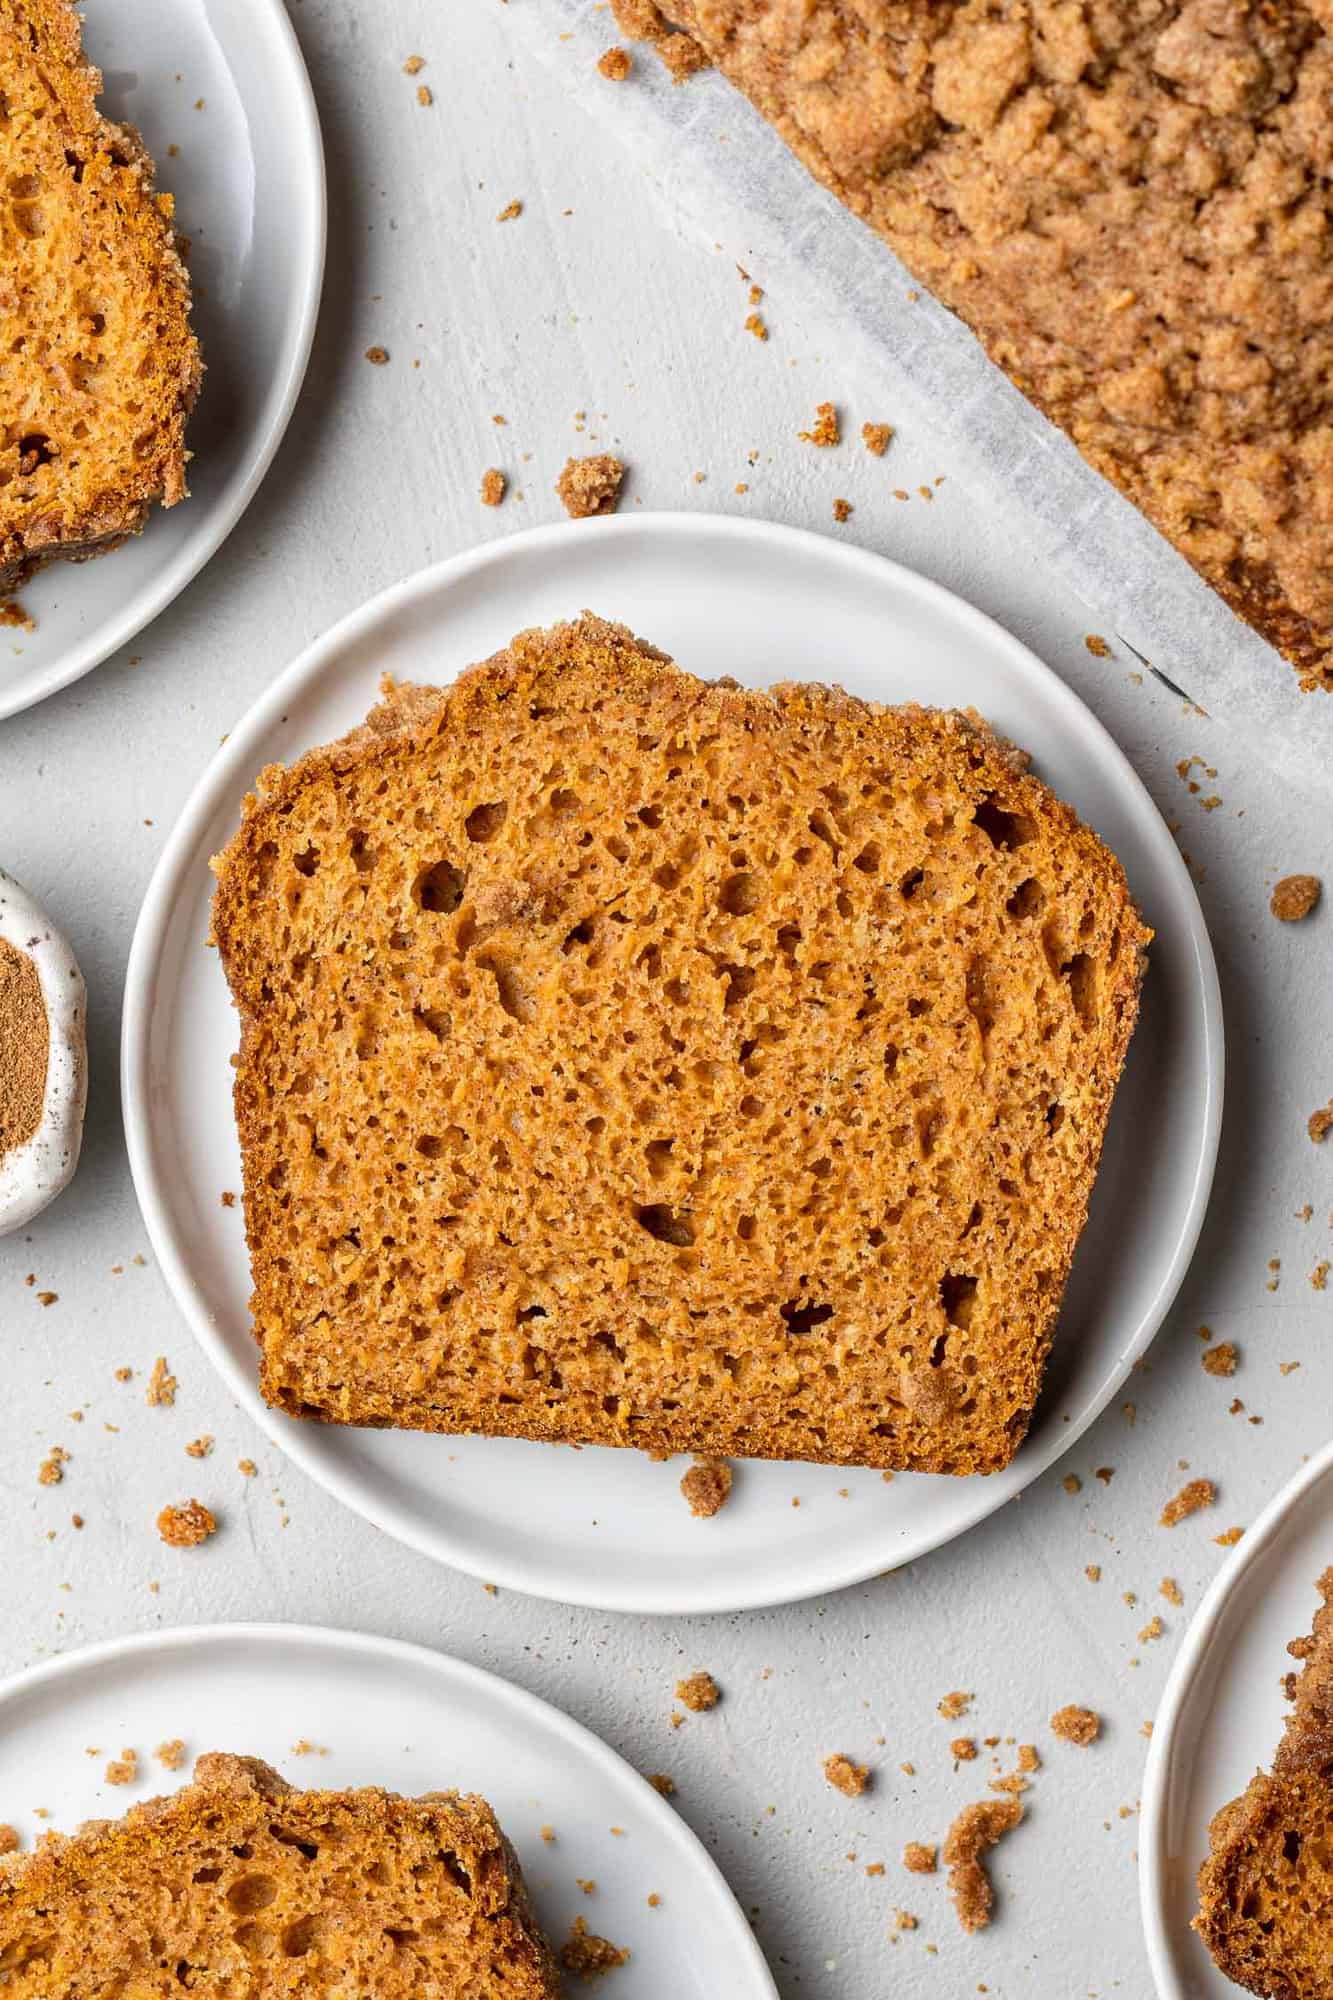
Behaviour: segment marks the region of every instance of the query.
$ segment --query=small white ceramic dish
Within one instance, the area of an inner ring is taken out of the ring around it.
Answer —
[[[463,1662],[399,1641],[314,1627],[245,1624],[181,1629],[112,1642],[58,1658],[0,1685],[0,1797],[28,1847],[46,1830],[71,1831],[82,1819],[117,1817],[136,1800],[176,1790],[190,1773],[166,1771],[150,1754],[164,1739],[183,1738],[189,1758],[217,1749],[261,1756],[299,1787],[326,1789],[376,1784],[409,1795],[451,1787],[484,1795],[516,1848],[543,1927],[558,1946],[577,1915],[632,1954],[614,1985],[621,2000],[775,2000],[776,1990],[744,1916],[698,1838],[645,1780],[589,1731],[537,1698]],[[106,1763],[129,1746],[138,1752],[139,1779],[132,1789],[105,1784]],[[577,1886],[578,1875],[598,1883],[591,1900]],[[556,1830],[555,1844],[542,1841],[542,1826]]]
[[[878,557],[811,533],[727,517],[659,514],[536,529],[459,557],[388,590],[325,636],[276,682],[231,735],[187,805],[149,888],[130,958],[124,1015],[123,1086],[129,1154],[147,1225],[170,1285],[231,1390],[297,1463],[347,1503],[412,1546],[488,1580],[572,1602],[643,1612],[718,1611],[785,1601],[849,1584],[922,1555],[995,1510],[1065,1451],[1112,1398],[1159,1324],[1184,1274],[1204,1212],[1219,1137],[1223,1034],[1215,967],[1195,893],[1169,833],[1122,753],[1068,688],[1010,635],[944,590]],[[1109,840],[1157,934],[1141,1017],[1034,1426],[1013,1466],[989,1478],[898,1477],[803,1465],[745,1464],[727,1507],[713,1521],[694,1520],[677,1490],[683,1463],[653,1464],[638,1453],[328,1428],[295,1422],[262,1406],[248,1312],[249,1272],[240,1207],[223,1208],[220,1193],[241,1186],[230,1095],[236,1023],[214,951],[204,949],[212,884],[206,862],[233,833],[241,798],[261,766],[337,736],[363,718],[384,671],[412,681],[445,681],[526,627],[587,608],[625,621],[699,675],[836,680],[862,696],[977,707],[1033,753],[1038,771]]]
[[[230,532],[256,490],[284,433],[305,371],[319,302],[325,243],[325,172],[315,104],[294,32],[280,0],[99,0],[86,8],[85,49],[104,74],[103,111],[138,127],[158,168],[157,185],[176,196],[176,224],[191,240],[190,269],[196,296],[194,320],[207,370],[188,433],[190,497],[169,511],[156,507],[142,536],[90,563],[54,563],[21,588],[20,601],[36,622],[35,631],[0,633],[0,717],[22,710],[85,673],[129,640],[183,589]]]
[[[1238,1988],[1217,1969],[1190,1924],[1197,1910],[1196,1874],[1208,1850],[1208,1825],[1213,1814],[1243,1791],[1258,1767],[1270,1767],[1289,1709],[1280,1683],[1294,1664],[1285,1650],[1289,1641],[1307,1634],[1320,1601],[1315,1582],[1333,1561],[1333,1450],[1333,1443],[1303,1466],[1261,1515],[1213,1581],[1187,1631],[1156,1718],[1143,1791],[1140,1850],[1141,1905],[1149,1958],[1160,2000],[1235,2000]]]

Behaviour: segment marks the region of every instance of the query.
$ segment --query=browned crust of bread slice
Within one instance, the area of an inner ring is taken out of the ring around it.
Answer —
[[[201,381],[200,350],[189,325],[190,287],[174,231],[172,198],[154,193],[152,164],[136,131],[101,117],[95,104],[102,77],[82,56],[79,18],[69,0],[0,0],[0,160],[9,204],[0,219],[5,254],[0,259],[0,593],[10,591],[51,559],[83,560],[106,552],[143,528],[154,500],[170,506],[185,496],[185,427]]]
[[[1304,1665],[1286,1678],[1292,1704],[1270,1772],[1258,1771],[1244,1792],[1218,1811],[1209,1828],[1209,1852],[1198,1874],[1200,1909],[1194,1923],[1220,1969],[1238,1985],[1266,2000],[1333,2000],[1333,1571],[1330,1567],[1318,1581],[1321,1602],[1308,1637],[1292,1641],[1287,1650]]]
[[[264,1396],[283,1410],[324,1420],[954,1472],[1004,1466],[1026,1432],[1134,1020],[1146,939],[1119,865],[1090,831],[975,717],[861,702],[833,687],[787,685],[764,692],[700,682],[628,632],[587,615],[576,624],[528,634],[445,690],[394,689],[361,729],[287,769],[266,770],[218,869],[213,929],[243,1026],[235,1089]]]
[[[414,2000],[424,1992],[502,1992],[516,2000],[556,2000],[559,1988],[551,1955],[531,1909],[515,1856],[485,1799],[446,1791],[411,1800],[377,1788],[341,1792],[296,1790],[260,1759],[213,1752],[198,1759],[192,1784],[175,1794],[137,1804],[119,1821],[97,1821],[0,1863],[0,1989],[14,2000],[102,2000],[109,1992],[175,1996],[185,1987],[267,1996],[374,1994],[377,2000]]]

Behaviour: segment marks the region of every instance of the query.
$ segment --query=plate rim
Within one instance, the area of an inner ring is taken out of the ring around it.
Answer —
[[[1174,1948],[1162,1890],[1166,1860],[1166,1826],[1171,1794],[1171,1762],[1177,1729],[1202,1661],[1232,1596],[1252,1566],[1264,1558],[1276,1536],[1305,1494],[1333,1471],[1332,1440],[1308,1458],[1267,1503],[1239,1546],[1229,1555],[1205,1591],[1176,1656],[1154,1719],[1153,1733],[1143,1778],[1139,1871],[1140,1916],[1151,1971],[1159,2000],[1196,2000],[1176,1976]]]
[[[287,65],[290,94],[289,126],[295,151],[303,158],[301,179],[307,188],[313,226],[310,260],[292,292],[300,302],[293,333],[285,347],[276,378],[280,389],[257,448],[229,496],[225,495],[199,542],[188,542],[113,617],[98,624],[35,677],[20,680],[12,691],[0,686],[0,720],[25,712],[93,670],[152,623],[189,585],[221,547],[252,502],[287,431],[307,370],[320,310],[327,245],[328,209],[326,164],[316,98],[294,25],[281,0],[248,0],[251,7],[265,15],[279,58]]]
[[[248,1641],[255,1645],[296,1644],[350,1656],[361,1655],[424,1669],[439,1677],[445,1689],[460,1684],[508,1707],[510,1711],[553,1730],[564,1742],[618,1780],[630,1777],[646,1793],[641,1805],[669,1844],[674,1843],[702,1874],[717,1902],[719,1918],[734,1932],[742,1957],[747,1957],[754,1974],[756,2000],[779,2000],[775,1979],[726,1875],[691,1825],[646,1783],[626,1758],[588,1726],[553,1703],[497,1673],[425,1644],[348,1627],[325,1626],[303,1621],[266,1620],[193,1624],[122,1635],[90,1644],[30,1665],[0,1679],[0,1734],[5,1730],[8,1706],[36,1689],[144,1655],[202,1650],[220,1642]]]
[[[567,1604],[640,1615],[718,1615],[797,1602],[855,1585],[941,1548],[1022,1492],[1062,1457],[1101,1415],[1159,1329],[1188,1271],[1207,1210],[1220,1142],[1225,1066],[1224,1023],[1215,957],[1193,880],[1151,795],[1115,739],[1066,681],[996,620],[951,590],[888,557],[807,529],[752,516],[656,511],[542,525],[473,546],[410,574],[371,596],[311,641],[258,697],[212,755],[186,799],[149,881],[132,939],[125,979],[120,1062],[123,1119],[132,1178],[150,1242],[176,1302],[229,1389],[274,1444],[325,1492],[415,1551],[479,1579]],[[1114,777],[1146,811],[1144,829],[1186,900],[1191,970],[1199,988],[1205,1078],[1190,1193],[1172,1257],[1098,1396],[1077,1419],[1060,1426],[1043,1449],[1025,1446],[1006,1469],[977,1481],[977,1498],[942,1537],[927,1531],[881,1549],[878,1558],[837,1563],[796,1587],[771,1583],[709,1596],[707,1566],[701,1566],[696,1595],[648,1596],[650,1565],[639,1588],[601,1587],[578,1578],[534,1576],[522,1559],[481,1562],[444,1529],[426,1527],[395,1501],[366,1497],[360,1483],[310,1449],[298,1423],[263,1404],[255,1376],[234,1363],[193,1279],[152,1164],[149,1050],[154,972],[163,936],[221,785],[229,784],[238,802],[254,781],[256,744],[269,732],[297,692],[376,626],[489,567],[592,536],[613,540],[645,535],[703,535],[819,551],[820,558],[881,578],[937,604],[1004,649],[1021,669],[1047,683],[1057,705],[1089,731]],[[1029,1453],[1017,1483],[1011,1475]]]

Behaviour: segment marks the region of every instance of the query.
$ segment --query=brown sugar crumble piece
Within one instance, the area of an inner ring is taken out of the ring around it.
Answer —
[[[821,402],[816,407],[816,417],[812,428],[798,432],[799,439],[820,448],[829,448],[839,445],[841,441],[840,421],[836,407],[832,402]]]
[[[425,66],[425,58],[419,54],[411,54],[403,61],[402,70],[405,75],[416,76]]]
[[[1325,1107],[1312,1113],[1307,1122],[1307,1129],[1311,1140],[1317,1143],[1323,1143],[1329,1130],[1333,1127],[1333,1099]]]
[[[1050,1728],[1055,1735],[1063,1740],[1081,1747],[1087,1747],[1097,1740],[1101,1729],[1100,1718],[1096,1712],[1084,1707],[1071,1704],[1056,1711],[1050,1718]]]
[[[382,366],[388,363],[390,357],[386,348],[379,344],[373,344],[366,349],[364,355],[365,360],[375,366]]]
[[[675,1690],[676,1698],[689,1710],[694,1713],[706,1712],[714,1708],[721,1699],[721,1691],[711,1674],[705,1671],[700,1671],[678,1682]]]
[[[487,507],[496,508],[500,506],[505,496],[507,482],[503,471],[495,467],[484,470],[480,484],[480,502]]]
[[[1107,641],[1100,635],[1095,633],[1085,634],[1084,643],[1087,651],[1093,656],[1099,658],[1107,658],[1112,657],[1112,650]]]
[[[630,1957],[628,1949],[618,1947],[590,1930],[584,1918],[575,1918],[569,1937],[560,1951],[560,1964],[565,1971],[582,1978],[598,1977],[627,1963]]]
[[[18,1831],[10,1823],[0,1823],[0,1856],[15,1853],[20,1849],[21,1841]]]
[[[853,504],[844,498],[835,498],[832,505],[833,519],[839,523],[844,523],[850,518],[853,511]]]
[[[518,199],[512,199],[497,214],[496,221],[502,223],[517,219],[523,212],[523,202]]]
[[[1166,1629],[1160,1614],[1155,1614],[1139,1632],[1137,1636],[1140,1643],[1148,1643],[1162,1637]]]
[[[758,340],[766,342],[769,338],[769,330],[764,319],[758,312],[752,311],[747,316],[744,322],[744,328]]]
[[[937,1711],[940,1716],[948,1720],[958,1719],[965,1714],[973,1698],[972,1693],[956,1690],[946,1694],[937,1705]]]
[[[688,1504],[692,1515],[699,1518],[712,1518],[724,1506],[732,1491],[733,1475],[730,1465],[724,1460],[700,1458],[685,1472],[680,1481],[680,1490]]]
[[[1312,1288],[1321,1292],[1327,1289],[1327,1282],[1331,1266],[1329,1260],[1321,1260],[1309,1274],[1309,1282]]]
[[[223,1208],[232,1209],[236,1206],[237,1197],[235,1192],[230,1190],[225,1190],[221,1192],[220,1201]]]
[[[605,79],[615,82],[621,82],[628,78],[633,68],[633,60],[628,51],[622,47],[616,46],[605,51],[597,62],[597,69]]]
[[[158,1745],[153,1754],[156,1759],[165,1768],[173,1771],[181,1769],[186,1761],[186,1747],[183,1739],[169,1739]]]
[[[860,1797],[867,1789],[870,1779],[868,1767],[856,1764],[842,1753],[833,1753],[824,1759],[822,1768],[828,1784],[848,1798]]]
[[[943,1857],[948,1870],[948,1887],[964,1931],[972,1933],[989,1925],[995,1894],[982,1859],[1002,1836],[1022,1822],[1023,1806],[1017,1798],[982,1800],[964,1808],[951,1824],[943,1849]]]
[[[195,1498],[180,1505],[168,1505],[157,1516],[157,1526],[160,1538],[167,1546],[183,1549],[199,1546],[215,1533],[218,1525],[214,1514]]]
[[[1295,874],[1283,878],[1275,885],[1270,900],[1270,910],[1273,916],[1284,922],[1299,922],[1309,916],[1318,903],[1321,892],[1321,879],[1311,874]]]
[[[615,512],[625,472],[624,464],[612,454],[602,453],[579,459],[568,458],[556,484],[556,490],[567,513],[574,520]]]
[[[63,1467],[70,1460],[70,1454],[62,1447],[57,1444],[40,1464],[38,1474],[38,1483],[44,1486],[52,1486],[62,1482],[64,1475]]]
[[[137,1752],[131,1748],[122,1749],[120,1758],[109,1761],[105,1770],[105,1782],[113,1786],[124,1786],[135,1782],[138,1776],[138,1763]]]
[[[423,83],[418,86],[416,93],[416,102],[424,108],[430,107],[434,101],[433,94],[429,86]]]
[[[938,1859],[938,1850],[936,1846],[915,1841],[906,1843],[903,1853],[903,1865],[910,1872],[917,1874],[931,1874],[937,1871]]]
[[[177,1380],[169,1371],[165,1356],[158,1356],[153,1365],[145,1395],[145,1400],[149,1407],[165,1407],[174,1405],[178,1385]]]
[[[866,451],[877,457],[883,457],[894,435],[894,428],[888,424],[867,422],[861,426],[861,437]]]
[[[1163,1507],[1158,1523],[1165,1527],[1173,1527],[1197,1512],[1215,1503],[1217,1492],[1214,1482],[1205,1478],[1197,1478],[1190,1481]]]
[[[1243,1538],[1244,1530],[1242,1526],[1234,1526],[1213,1538],[1216,1545],[1225,1548],[1234,1547]]]
[[[211,1434],[204,1434],[188,1443],[185,1447],[186,1455],[196,1460],[201,1460],[209,1455],[213,1448],[214,1440]]]
[[[975,1740],[967,1737],[960,1737],[953,1740],[950,1745],[951,1754],[956,1760],[965,1762],[974,1760],[978,1755],[978,1749]]]
[[[1085,1565],[1084,1573],[1085,1577],[1089,1582],[1096,1583],[1100,1581],[1101,1575],[1101,1566],[1096,1564]]]
[[[1238,1350],[1233,1342],[1225,1341],[1204,1351],[1201,1357],[1202,1366],[1210,1375],[1221,1377],[1229,1377],[1235,1374],[1238,1362]]]

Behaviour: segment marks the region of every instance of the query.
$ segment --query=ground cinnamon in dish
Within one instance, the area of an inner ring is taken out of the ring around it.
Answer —
[[[0,938],[0,1160],[13,1149],[28,1142],[41,1125],[49,1050],[49,1025],[36,964],[7,941]]]

